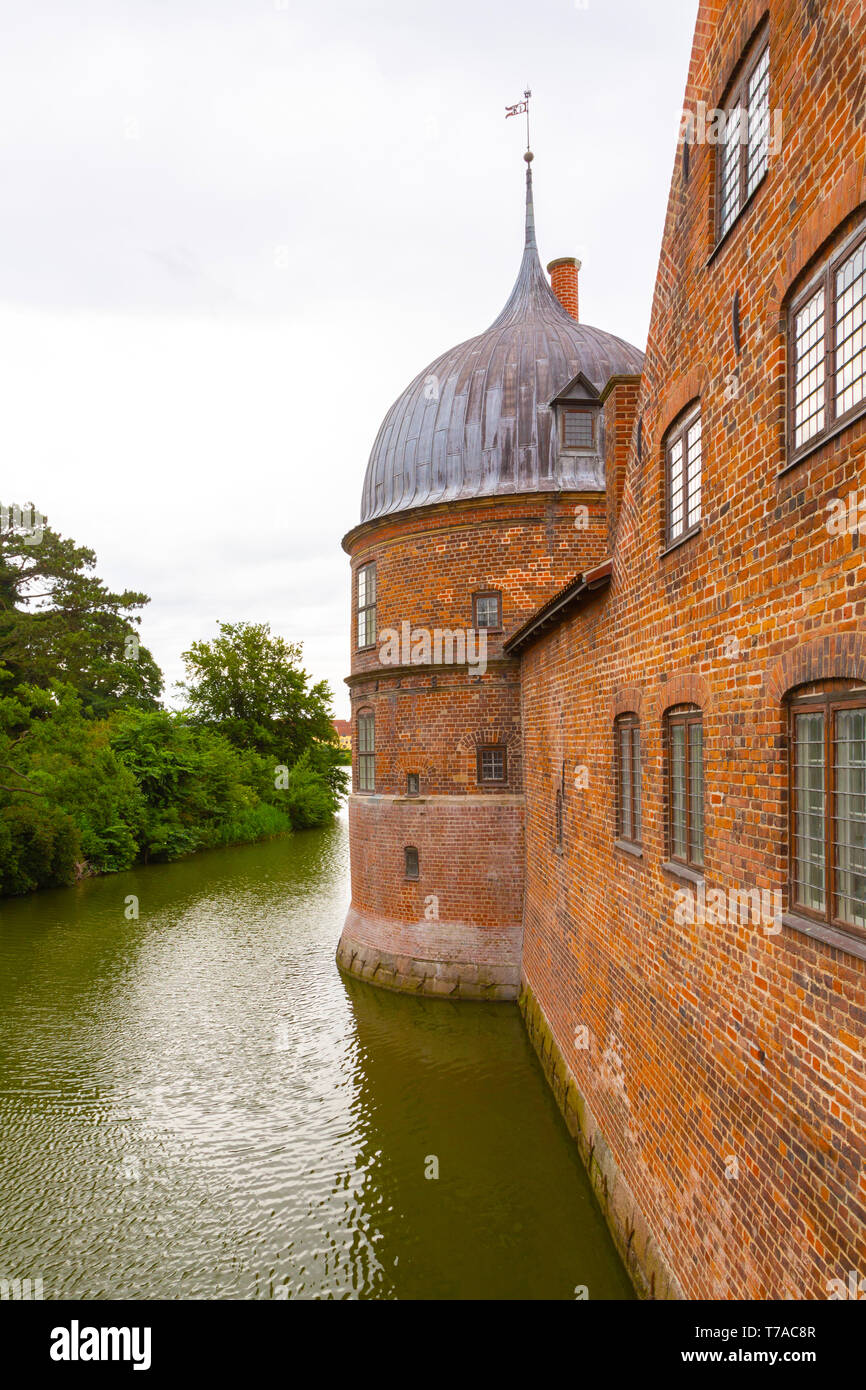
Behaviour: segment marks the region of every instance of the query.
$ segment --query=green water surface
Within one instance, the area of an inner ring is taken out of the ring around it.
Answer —
[[[401,997],[341,977],[333,958],[348,900],[348,834],[342,818],[333,828],[198,856],[0,903],[0,1279],[42,1278],[44,1298],[574,1298],[576,1286],[587,1286],[590,1300],[632,1297],[629,1283],[514,1006],[458,1003]],[[125,917],[129,895],[139,898],[139,919]]]

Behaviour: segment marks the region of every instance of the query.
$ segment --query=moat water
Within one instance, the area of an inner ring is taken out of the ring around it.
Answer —
[[[514,1006],[405,999],[341,977],[333,958],[348,898],[348,834],[342,818],[333,828],[209,854],[0,903],[0,1279],[42,1279],[43,1298],[543,1298],[570,1299],[585,1285],[590,1299],[631,1298],[631,1288]],[[130,894],[140,901],[137,921],[124,915]]]

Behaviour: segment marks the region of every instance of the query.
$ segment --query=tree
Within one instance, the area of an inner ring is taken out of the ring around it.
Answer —
[[[99,716],[113,708],[132,704],[156,709],[163,686],[162,675],[150,652],[140,645],[135,627],[141,621],[136,612],[150,602],[147,595],[133,590],[113,594],[93,572],[97,560],[93,551],[64,538],[45,525],[38,543],[21,526],[0,530],[0,693],[23,683],[46,686],[56,679],[74,688],[86,708]]]
[[[332,693],[324,680],[310,686],[308,674],[301,668],[302,646],[272,635],[269,623],[219,623],[219,636],[211,641],[197,641],[182,655],[188,679],[179,685],[194,719],[215,726],[238,747],[252,749],[281,763],[294,764],[313,743],[333,744],[337,742],[332,723]]]
[[[132,865],[139,850],[135,830],[143,815],[144,803],[133,776],[123,767],[108,745],[107,724],[86,715],[73,689],[55,684],[50,690],[21,686],[0,702],[0,893],[16,893],[54,884],[71,882],[78,872],[119,870]]]
[[[311,750],[307,750],[289,771],[286,791],[287,807],[294,829],[305,829],[324,824],[330,821],[336,808],[337,800],[329,784],[312,764]]]
[[[210,727],[192,724],[185,715],[167,711],[123,710],[111,718],[110,748],[133,777],[143,797],[145,810],[138,833],[143,859],[172,859],[201,848],[253,840],[269,834],[283,833],[293,828],[288,803],[276,793],[271,765],[257,753],[240,750]],[[330,806],[320,822],[330,818]]]
[[[318,741],[311,745],[308,751],[310,767],[329,789],[332,802],[332,810],[336,811],[349,790],[349,773],[345,770],[347,765],[351,767],[351,754],[340,747],[338,743],[326,743]]]
[[[173,859],[201,848],[252,842],[262,837],[329,823],[344,793],[346,778],[331,720],[331,694],[324,681],[312,685],[301,665],[302,647],[272,636],[266,624],[222,624],[216,641],[196,643],[185,655],[190,712],[175,713],[159,708],[162,677],[149,652],[139,646],[133,627],[148,597],[134,591],[113,594],[94,574],[95,554],[43,526],[40,536],[19,524],[8,527],[5,512],[0,521],[0,896],[71,882],[86,873],[120,871],[140,859]]]

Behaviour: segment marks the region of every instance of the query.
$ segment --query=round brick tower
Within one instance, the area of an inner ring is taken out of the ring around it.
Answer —
[[[486,332],[444,353],[414,379],[385,417],[366,469],[360,523],[342,541],[352,564],[352,712],[353,790],[349,804],[353,897],[336,956],[342,969],[387,988],[456,998],[514,999],[519,987],[524,873],[522,749],[519,664],[503,651],[508,635],[577,574],[605,560],[607,547],[602,390],[612,376],[640,373],[643,358],[636,347],[577,320],[577,261],[559,262],[564,306],[552,291],[540,264],[535,236],[530,151],[527,155],[525,244],[519,274],[503,311]]]

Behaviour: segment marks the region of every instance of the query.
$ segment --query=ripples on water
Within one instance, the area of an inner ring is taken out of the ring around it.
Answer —
[[[525,1035],[516,1007],[408,999],[341,978],[333,958],[347,903],[348,849],[345,821],[332,828],[86,882],[76,887],[0,903],[0,1278],[42,1277],[45,1298],[470,1298],[571,1297],[584,1284],[592,1299],[630,1297],[630,1287]],[[141,900],[139,921],[125,921],[124,901],[133,892]],[[438,1158],[439,1180],[424,1178],[430,1156]]]

